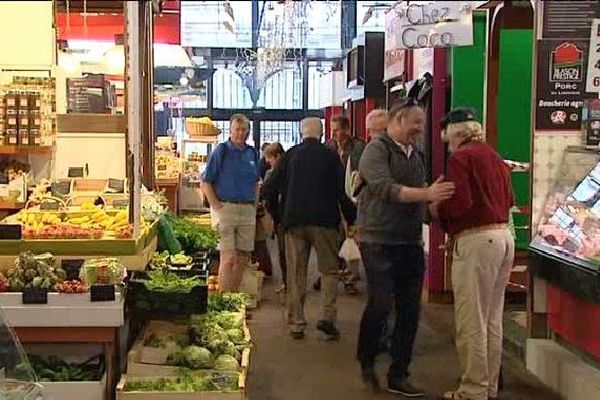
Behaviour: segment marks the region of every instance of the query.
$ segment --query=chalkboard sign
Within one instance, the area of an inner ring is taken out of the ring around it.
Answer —
[[[23,290],[22,295],[22,304],[48,304],[48,293],[47,289],[37,288],[29,288]]]
[[[40,210],[47,211],[58,211],[60,207],[60,205],[58,201],[52,200],[46,200],[41,203],[40,204]]]
[[[95,285],[90,288],[90,294],[92,302],[113,301],[115,300],[115,285]]]
[[[70,167],[68,170],[68,177],[71,178],[84,178],[84,168],[82,167]]]
[[[75,259],[65,260],[61,260],[61,265],[62,269],[66,272],[66,280],[78,280],[80,275],[80,270],[84,262],[84,259]]]
[[[0,184],[9,184],[9,182],[8,171],[4,170],[2,171],[0,171]]]
[[[57,197],[64,197],[69,196],[69,195],[71,191],[71,182],[69,181],[63,181],[59,182],[55,182],[51,184],[51,192],[52,196]]]
[[[19,224],[0,224],[0,240],[20,240],[22,237],[22,226]]]
[[[124,193],[125,189],[125,184],[124,180],[110,178],[108,181],[108,188],[110,192],[119,193]]]
[[[113,201],[112,206],[116,209],[126,209],[129,205],[129,200],[127,199],[125,200],[117,200]]]

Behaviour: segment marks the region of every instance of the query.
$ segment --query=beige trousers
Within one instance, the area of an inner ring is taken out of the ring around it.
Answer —
[[[289,323],[293,332],[302,332],[307,324],[304,315],[304,306],[307,289],[307,271],[311,248],[315,248],[321,280],[322,311],[321,320],[336,322],[336,312],[337,288],[339,278],[339,271],[337,255],[340,235],[338,230],[311,226],[307,227],[297,227],[287,230],[285,236],[285,244],[287,267],[287,296]]]
[[[514,240],[508,229],[499,229],[470,234],[459,238],[454,242],[452,272],[452,281],[455,300],[456,342],[462,369],[462,377],[458,393],[462,399],[477,400],[485,400],[497,397],[503,340],[503,316],[505,293],[514,259]]]

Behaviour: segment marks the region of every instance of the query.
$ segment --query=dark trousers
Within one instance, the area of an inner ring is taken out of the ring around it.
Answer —
[[[391,352],[392,362],[388,375],[388,379],[403,380],[409,376],[409,368],[412,358],[413,347],[419,323],[424,273],[424,254],[421,245],[387,245],[368,243],[361,243],[360,248],[367,279],[368,301],[362,318],[358,343],[358,349],[357,356],[363,370],[373,370],[380,343],[382,333],[391,311],[393,301],[395,306],[395,323],[391,339]]]

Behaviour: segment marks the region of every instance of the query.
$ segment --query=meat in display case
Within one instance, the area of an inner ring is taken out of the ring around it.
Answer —
[[[556,261],[560,261],[590,272],[600,273],[600,151],[582,147],[569,147],[565,152],[559,175],[554,188],[550,193],[537,229],[530,247],[535,253],[548,255]]]

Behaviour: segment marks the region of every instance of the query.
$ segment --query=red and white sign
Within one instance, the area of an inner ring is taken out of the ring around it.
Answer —
[[[586,86],[586,91],[592,93],[600,93],[600,19],[594,19],[592,22],[590,40],[588,62]]]

